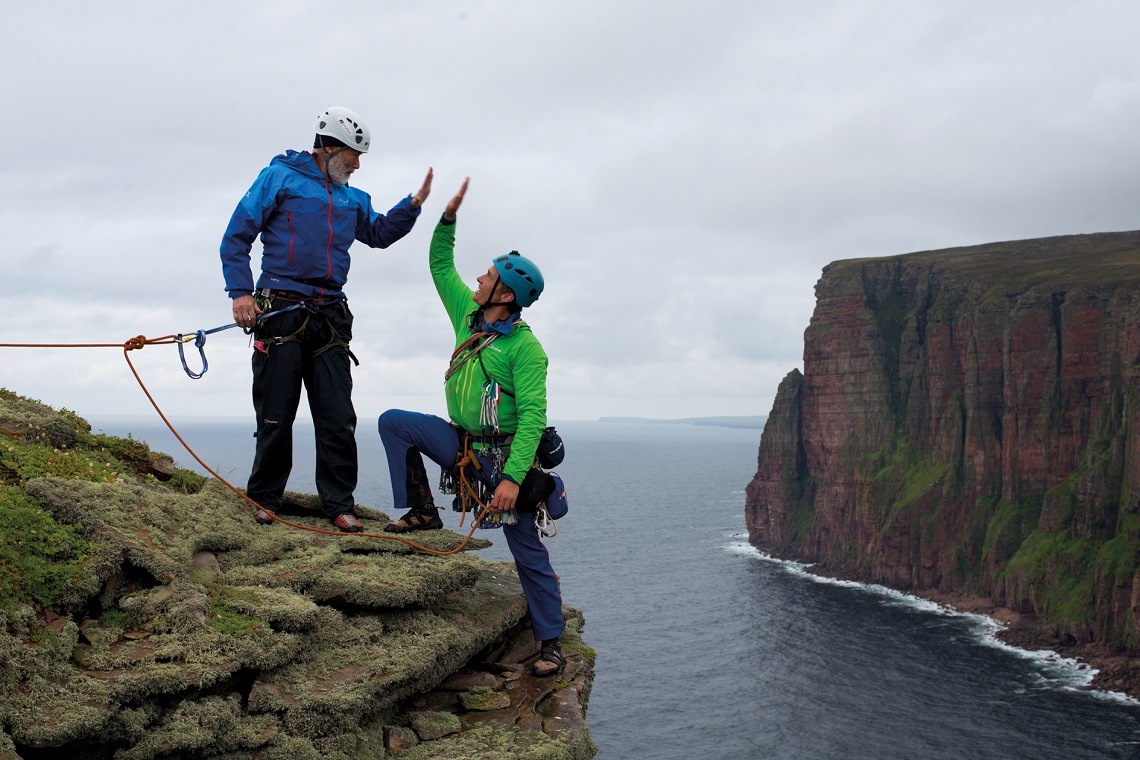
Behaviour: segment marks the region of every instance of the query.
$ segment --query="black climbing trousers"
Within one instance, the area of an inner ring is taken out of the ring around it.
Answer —
[[[254,334],[253,373],[253,401],[256,418],[256,453],[247,489],[249,497],[269,510],[279,509],[292,466],[293,446],[292,429],[304,385],[314,425],[316,449],[315,483],[325,514],[330,517],[352,512],[358,473],[358,460],[355,432],[357,419],[351,399],[352,381],[349,349],[342,345],[329,345],[333,337],[330,326],[346,345],[351,339],[353,318],[345,300],[317,307],[318,314],[300,308],[262,321]],[[279,309],[292,304],[280,300],[273,305]],[[282,337],[286,342],[273,342]]]

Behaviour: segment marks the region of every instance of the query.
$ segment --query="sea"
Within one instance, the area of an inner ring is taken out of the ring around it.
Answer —
[[[567,483],[570,510],[548,545],[566,603],[585,612],[585,641],[599,653],[587,717],[599,760],[1018,760],[1140,758],[1140,703],[1120,694],[1088,689],[1094,670],[1050,652],[1017,650],[996,639],[997,625],[986,617],[959,613],[887,588],[817,577],[801,564],[770,558],[749,545],[744,530],[744,489],[755,471],[760,430],[642,422],[557,422],[568,456],[558,470]],[[253,415],[248,419],[172,419],[175,427],[200,457],[230,481],[243,486],[253,457]],[[383,452],[373,422],[362,418],[358,432],[361,465],[357,502],[391,512],[391,497]],[[139,439],[174,456],[178,465],[202,471],[157,418],[89,418],[96,431]],[[292,490],[314,492],[312,422],[297,422]],[[490,560],[511,558],[496,531],[480,531],[496,545],[479,553]],[[456,529],[458,514],[442,511],[447,526]]]

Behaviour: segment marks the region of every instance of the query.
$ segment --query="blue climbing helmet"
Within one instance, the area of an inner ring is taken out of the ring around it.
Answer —
[[[515,302],[521,307],[528,307],[536,301],[544,289],[544,281],[541,271],[532,261],[512,250],[509,254],[497,257],[494,261],[494,265],[499,275],[500,281],[511,289],[515,297]]]

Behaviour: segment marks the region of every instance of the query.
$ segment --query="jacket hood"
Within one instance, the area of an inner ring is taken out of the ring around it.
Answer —
[[[272,159],[271,165],[285,166],[311,178],[324,182],[325,178],[316,163],[311,154],[306,151],[296,151],[289,148],[285,154],[279,154]]]

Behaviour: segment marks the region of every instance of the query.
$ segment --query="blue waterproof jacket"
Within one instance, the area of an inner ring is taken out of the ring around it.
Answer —
[[[352,186],[329,184],[310,153],[290,150],[273,158],[269,166],[264,169],[235,209],[222,241],[220,250],[226,289],[232,299],[251,294],[256,287],[291,291],[312,296],[338,296],[345,284],[350,266],[349,248],[355,239],[373,247],[385,248],[410,232],[421,209],[412,207],[410,194],[383,216],[372,209],[370,195]],[[255,285],[250,267],[250,251],[259,233],[262,240],[261,274]]]

